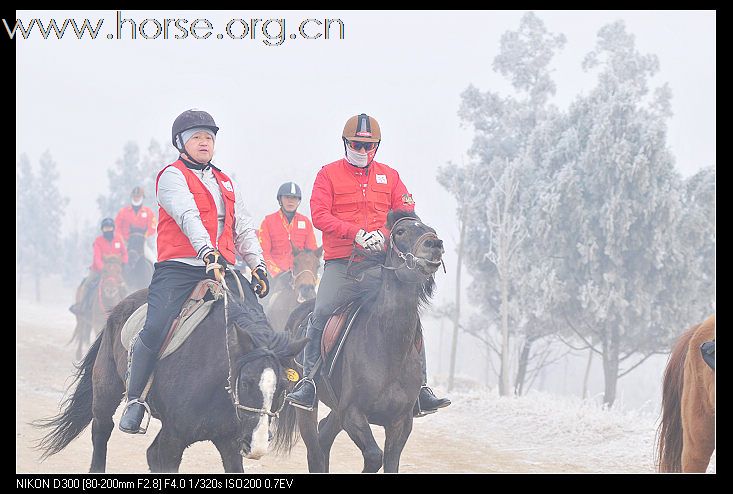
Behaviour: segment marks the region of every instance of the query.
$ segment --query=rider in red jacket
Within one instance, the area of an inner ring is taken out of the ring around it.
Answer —
[[[131,193],[131,204],[120,209],[115,219],[116,230],[121,236],[127,245],[131,234],[138,233],[146,237],[154,234],[156,229],[156,219],[154,213],[149,207],[143,205],[144,191],[142,187],[136,186]]]
[[[91,295],[99,282],[101,273],[105,264],[109,259],[114,258],[118,260],[123,264],[128,263],[128,254],[124,243],[118,233],[115,232],[115,222],[110,218],[103,218],[101,225],[102,235],[98,236],[93,243],[93,260],[90,269],[90,273],[82,282],[78,290],[77,302],[68,309],[73,313],[79,315],[87,311],[91,305]]]
[[[362,113],[346,121],[342,136],[346,156],[322,167],[315,180],[311,197],[311,210],[314,226],[323,232],[323,241],[325,265],[316,299],[314,311],[308,322],[307,335],[310,340],[304,351],[304,377],[285,398],[294,406],[311,411],[315,404],[315,386],[311,374],[320,355],[321,337],[328,319],[341,302],[341,294],[357,281],[346,275],[347,266],[355,244],[366,250],[383,250],[388,233],[384,226],[390,209],[414,210],[414,201],[395,169],[374,160],[381,138],[381,131],[375,118]],[[450,400],[436,397],[427,385],[424,344],[420,353],[423,372],[423,385],[418,398],[420,411],[429,413],[450,404]],[[374,271],[370,276],[380,276],[380,272]]]
[[[293,248],[313,250],[317,249],[313,226],[308,217],[296,212],[302,198],[300,186],[293,182],[287,182],[281,185],[277,193],[277,199],[280,206],[279,210],[265,217],[258,232],[258,237],[262,248],[268,271],[272,276],[291,270],[293,266]]]

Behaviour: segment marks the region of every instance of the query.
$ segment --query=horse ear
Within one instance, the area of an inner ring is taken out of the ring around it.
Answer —
[[[301,251],[296,246],[291,244],[292,246],[292,252],[294,256],[297,256]]]
[[[254,345],[252,338],[247,331],[240,328],[238,324],[231,322],[227,332],[227,340],[229,352],[230,366],[234,366],[239,358],[253,349]]]
[[[315,255],[319,258],[322,256],[323,252],[323,245],[322,245],[319,247],[314,251],[313,251]]]

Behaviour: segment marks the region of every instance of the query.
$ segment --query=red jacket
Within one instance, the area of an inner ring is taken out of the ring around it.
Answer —
[[[262,248],[268,271],[273,276],[285,271],[291,270],[293,263],[292,247],[311,250],[316,250],[316,241],[312,225],[308,217],[296,212],[290,224],[281,209],[265,217],[258,232],[259,241]]]
[[[120,235],[116,231],[112,241],[106,240],[103,235],[98,236],[93,243],[93,262],[91,267],[92,271],[101,272],[104,266],[104,264],[109,258],[114,257],[120,259],[122,263],[128,263],[128,253],[124,243]]]
[[[164,170],[169,166],[174,166],[182,172],[196,203],[203,224],[209,235],[212,244],[230,264],[235,264],[234,236],[233,232],[234,224],[234,207],[235,197],[230,178],[220,171],[212,167],[212,171],[223,195],[225,206],[225,216],[224,227],[221,235],[217,240],[218,219],[215,201],[208,189],[192,171],[186,167],[183,161],[179,160],[161,169],[156,178],[156,194],[159,179]],[[157,243],[158,261],[160,262],[174,258],[191,257],[196,257],[197,253],[189,240],[172,217],[160,206]]]
[[[154,235],[156,226],[154,213],[151,209],[145,206],[140,206],[136,214],[134,209],[131,205],[127,205],[119,211],[115,219],[115,229],[127,243],[129,239],[130,233],[130,227],[133,227],[139,231],[144,231],[144,236]]]
[[[384,227],[388,211],[392,209],[401,209],[414,210],[414,201],[401,180],[397,171],[384,164],[374,161],[364,170],[350,164],[343,158],[321,168],[315,180],[311,197],[311,214],[314,226],[323,232],[324,259],[348,258],[351,254],[354,246],[354,239],[359,229],[367,231],[382,229],[386,237],[389,233]]]

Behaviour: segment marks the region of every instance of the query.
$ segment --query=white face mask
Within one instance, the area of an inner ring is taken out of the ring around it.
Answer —
[[[136,207],[137,207],[143,204],[143,200],[141,197],[139,200],[131,199],[131,204]]]
[[[346,147],[346,158],[349,163],[357,167],[362,168],[367,167],[368,157],[367,153],[362,154],[354,150],[348,145]]]

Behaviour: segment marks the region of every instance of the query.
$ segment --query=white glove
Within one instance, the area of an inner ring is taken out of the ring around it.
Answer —
[[[379,251],[383,249],[385,241],[385,238],[383,234],[380,230],[375,230],[370,232],[366,232],[362,229],[360,229],[355,238],[356,243],[366,250],[373,251]]]

